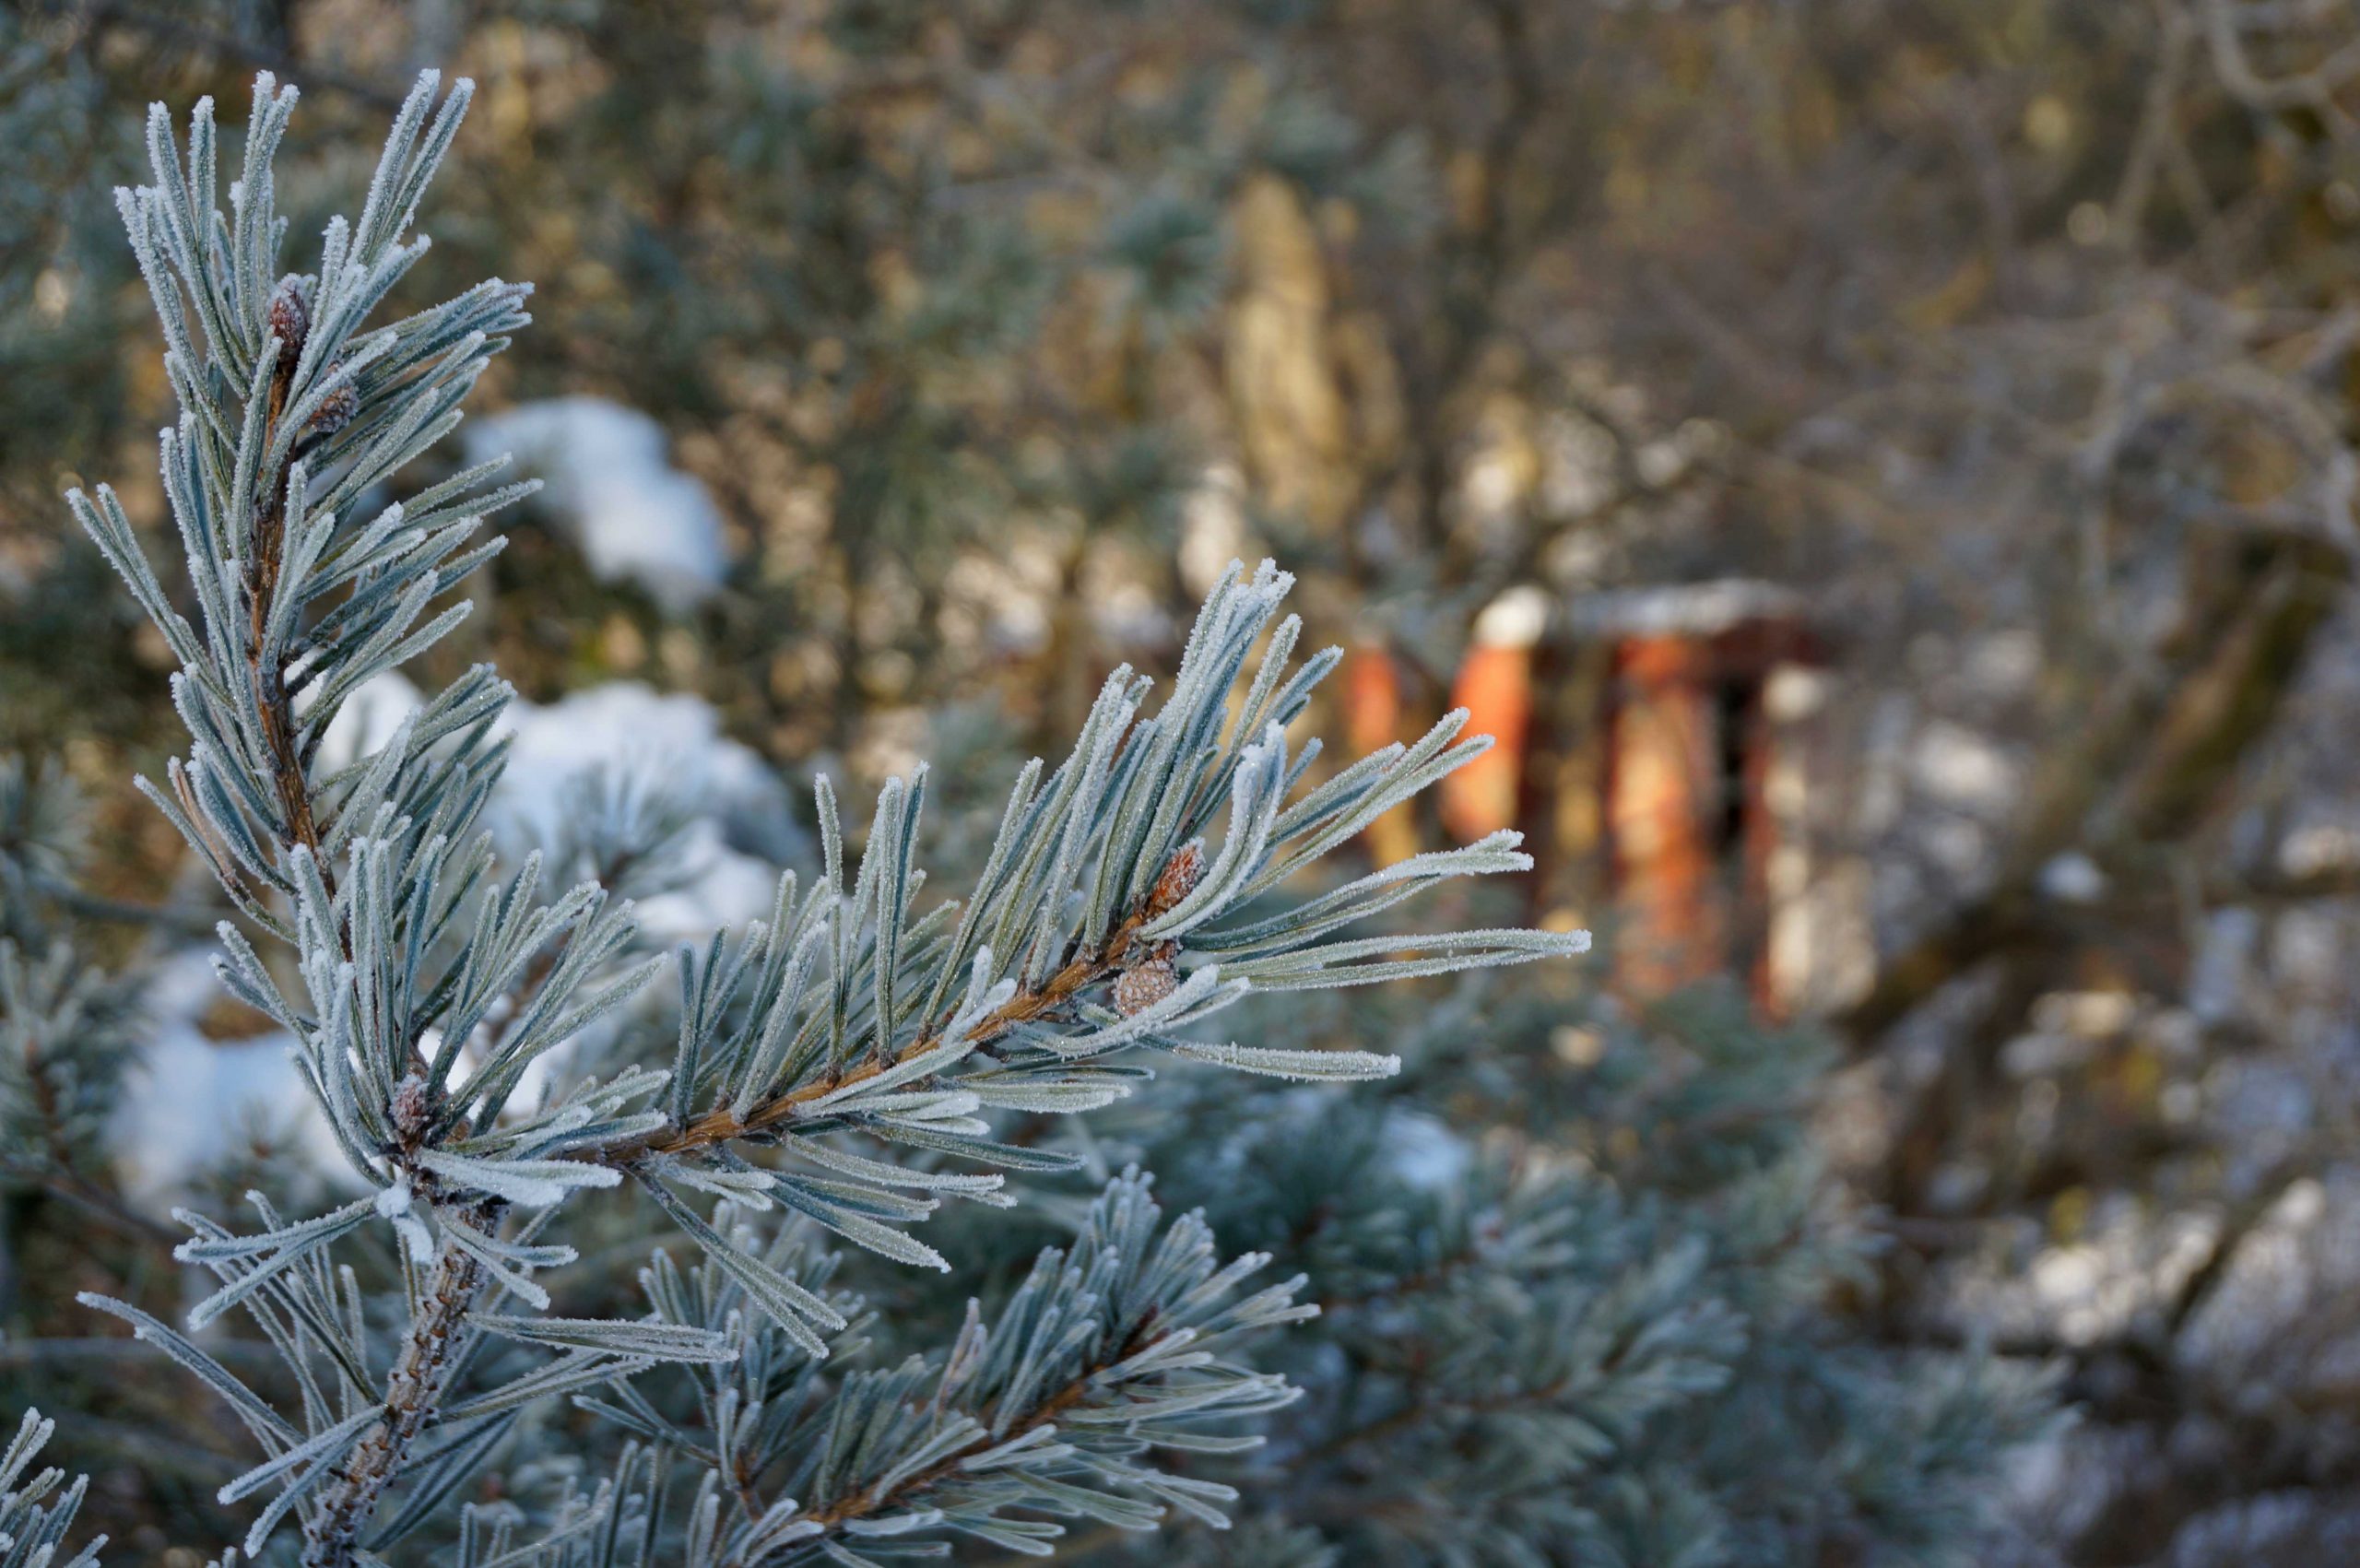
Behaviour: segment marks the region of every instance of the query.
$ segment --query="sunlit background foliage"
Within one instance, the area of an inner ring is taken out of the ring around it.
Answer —
[[[1238,1532],[1148,1537],[1145,1562],[1432,1562],[1470,1517],[1579,1562],[2308,1563],[2341,1560],[2360,1523],[2351,1394],[2360,937],[2360,627],[2351,612],[2354,250],[2360,249],[2360,20],[2305,0],[1215,0],[1176,6],[1037,0],[30,0],[0,26],[0,1108],[8,1118],[1,1410],[57,1417],[50,1456],[94,1478],[80,1516],[128,1559],[204,1562],[245,1527],[212,1493],[236,1469],[188,1386],[140,1377],[79,1290],[183,1310],[170,1205],[229,1213],[246,1186],[328,1203],[270,1024],[219,996],[192,948],[225,909],[171,828],[126,785],[182,744],[164,686],[172,660],[59,500],[105,479],[158,560],[174,549],[153,448],[173,400],[110,192],[145,180],[144,105],[242,107],[258,68],[303,87],[278,189],[299,242],[356,202],[392,112],[419,67],[473,77],[478,98],[424,224],[435,242],[394,301],[412,310],[489,275],[535,280],[534,316],[419,482],[502,449],[549,482],[466,587],[478,613],[411,673],[413,693],[491,660],[521,692],[504,832],[626,886],[664,939],[767,914],[770,875],[818,861],[807,786],[825,772],[854,798],[929,760],[928,858],[957,886],[981,863],[1021,760],[1063,754],[1116,662],[1169,675],[1196,604],[1227,560],[1273,555],[1297,575],[1305,646],[1348,650],[1309,716],[1339,766],[1467,702],[1507,744],[1457,791],[1381,820],[1348,850],[1363,869],[1519,825],[1535,873],[1454,919],[1599,930],[1599,958],[1471,992],[1430,980],[1363,1002],[1255,1007],[1267,1034],[1405,1056],[1394,1083],[1299,1102],[1176,1079],[1092,1134],[1093,1177],[1145,1161],[1173,1213],[1203,1203],[1223,1254],[1260,1247],[1336,1308],[1269,1362],[1315,1389],[1244,1468]],[[1443,1258],[1566,1315],[1531,1355],[1575,1356],[1580,1312],[1682,1325],[1705,1363],[1534,1471],[1457,1462],[1501,1434],[1426,1394],[1511,1341]],[[958,1284],[840,1279],[923,1344],[1076,1234],[1086,1182],[1047,1211],[960,1218]],[[645,1258],[643,1214],[583,1267],[620,1311]],[[506,1488],[539,1510],[561,1485],[524,1455]],[[2079,1416],[2063,1432],[2038,1419],[2040,1367]],[[593,823],[660,852],[608,867]]]

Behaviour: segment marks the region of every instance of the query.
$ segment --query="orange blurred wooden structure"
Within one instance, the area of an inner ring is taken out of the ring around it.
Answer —
[[[1538,590],[1525,588],[1503,595],[1476,619],[1473,640],[1453,684],[1451,703],[1469,713],[1465,734],[1491,736],[1493,749],[1444,779],[1439,788],[1439,809],[1446,829],[1465,843],[1519,824],[1534,712],[1537,652],[1550,619],[1548,601]]]
[[[1599,927],[1612,957],[1614,986],[1633,997],[1651,997],[1718,974],[1740,976],[1767,1012],[1785,1013],[1808,978],[1776,961],[1781,923],[1805,919],[1794,897],[1805,862],[1813,744],[1808,708],[1792,694],[1818,690],[1809,675],[1824,658],[1796,595],[1768,584],[1726,581],[1598,595],[1556,607],[1532,588],[1511,590],[1484,611],[1451,685],[1450,702],[1469,711],[1465,734],[1493,736],[1493,749],[1445,780],[1436,794],[1442,826],[1457,842],[1472,842],[1508,826],[1523,829],[1537,860],[1529,917],[1545,922],[1577,918]],[[1351,648],[1341,672],[1345,737],[1358,758],[1414,730],[1398,662],[1380,643]],[[1418,822],[1402,808],[1368,830],[1371,858],[1388,865],[1420,849]]]
[[[1808,742],[1768,701],[1779,675],[1820,664],[1821,651],[1793,595],[1767,584],[1727,582],[1607,595],[1577,608],[1575,635],[1601,648],[1606,666],[1601,790],[1604,844],[1617,984],[1646,997],[1723,973],[1742,975],[1767,1010],[1781,1011],[1787,999],[1770,961],[1779,900],[1770,871],[1781,852],[1800,853],[1800,782],[1809,769]],[[1783,773],[1793,799],[1781,808],[1772,785]]]
[[[1363,640],[1348,648],[1339,673],[1343,701],[1343,730],[1351,760],[1364,757],[1404,737],[1406,724],[1399,672],[1390,653],[1380,641]],[[1394,864],[1418,852],[1418,836],[1412,805],[1406,802],[1381,815],[1366,831],[1364,837],[1373,861],[1381,866]]]

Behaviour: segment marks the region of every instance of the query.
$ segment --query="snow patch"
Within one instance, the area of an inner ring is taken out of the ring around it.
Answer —
[[[1552,612],[1549,596],[1538,586],[1523,584],[1507,589],[1493,600],[1475,619],[1474,640],[1481,646],[1528,650],[1540,642]]]
[[[678,614],[707,599],[723,583],[727,566],[720,513],[701,481],[669,465],[663,429],[648,416],[603,398],[571,396],[517,406],[468,426],[466,443],[472,462],[512,452],[520,468],[543,479],[542,502],[565,525],[594,574],[602,582],[631,581],[643,585],[667,613]]]
[[[396,670],[387,669],[375,674],[352,691],[330,720],[321,742],[319,763],[322,773],[333,773],[372,754],[390,742],[408,714],[424,704],[424,696],[415,685]],[[299,714],[308,705],[298,701]]]
[[[2043,866],[2037,878],[2041,894],[2054,902],[2075,904],[2091,904],[2103,897],[2108,888],[2108,878],[2087,854],[2077,850],[2059,854]]]
[[[640,900],[636,911],[643,929],[660,938],[696,936],[769,914],[778,876],[773,863],[799,850],[785,790],[756,752],[721,735],[718,716],[708,703],[693,695],[659,693],[638,682],[620,682],[586,689],[546,706],[515,701],[503,716],[502,729],[513,738],[508,765],[491,805],[499,828],[517,850],[557,839],[572,784],[604,767],[659,782],[691,819],[676,843],[679,870],[666,891]],[[758,855],[739,847],[750,842],[771,853]]]
[[[1473,1164],[1472,1153],[1467,1141],[1438,1118],[1416,1111],[1396,1110],[1387,1115],[1383,1128],[1388,1163],[1396,1175],[1415,1188],[1432,1193],[1450,1189],[1464,1182]]]
[[[199,1179],[260,1140],[301,1149],[310,1169],[357,1180],[292,1061],[293,1038],[279,1031],[240,1040],[206,1039],[195,1021],[220,994],[207,952],[192,949],[162,965],[144,998],[153,1032],[137,1066],[126,1076],[111,1132],[124,1195],[144,1208],[160,1209],[186,1195]]]
[[[1998,816],[2013,803],[2019,789],[2018,767],[1997,743],[1973,729],[1946,720],[1937,720],[1927,725],[1918,737],[1910,757],[1911,771],[1920,787],[1937,802],[1986,816]]]
[[[490,822],[509,859],[563,841],[567,814],[579,805],[574,786],[603,768],[659,789],[687,819],[667,857],[678,868],[660,891],[638,901],[641,927],[658,939],[694,937],[770,914],[780,864],[802,858],[808,844],[785,788],[756,751],[722,735],[718,715],[705,701],[691,694],[664,694],[635,681],[587,688],[547,705],[512,701],[498,723],[499,731],[512,739],[508,765],[490,802]],[[330,770],[349,765],[388,740],[423,696],[406,678],[390,670],[364,683],[331,722],[322,747],[323,764]]]

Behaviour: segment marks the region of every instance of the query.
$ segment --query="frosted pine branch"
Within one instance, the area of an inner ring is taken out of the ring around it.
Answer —
[[[1154,1462],[1159,1450],[1237,1454],[1259,1443],[1238,1423],[1292,1404],[1295,1390],[1230,1358],[1266,1332],[1317,1315],[1317,1307],[1295,1302],[1301,1278],[1247,1292],[1245,1282],[1269,1260],[1252,1253],[1222,1264],[1200,1215],[1165,1221],[1146,1177],[1132,1170],[1104,1187],[1071,1248],[1045,1250],[993,1322],[971,1301],[964,1327],[940,1357],[828,1379],[820,1361],[756,1314],[740,1284],[710,1262],[682,1275],[661,1255],[642,1279],[659,1322],[727,1337],[740,1348],[729,1362],[696,1368],[700,1408],[721,1415],[711,1430],[679,1427],[634,1393],[579,1402],[645,1440],[689,1456],[703,1472],[695,1506],[714,1518],[691,1568],[844,1560],[831,1541],[857,1553],[862,1540],[970,1538],[1027,1555],[1049,1555],[1067,1518],[1088,1518],[1130,1530],[1154,1529],[1173,1509],[1220,1527],[1233,1489],[1176,1474]]]
[[[13,1438],[0,1452],[0,1552],[13,1568],[95,1568],[107,1538],[100,1536],[68,1557],[64,1543],[88,1491],[88,1477],[77,1477],[66,1485],[64,1472],[54,1468],[31,1469],[56,1426],[37,1410],[27,1410]]]
[[[1446,879],[1526,870],[1513,833],[1303,895],[1296,882],[1385,813],[1482,752],[1460,714],[1314,783],[1319,746],[1288,739],[1339,654],[1295,657],[1301,622],[1279,613],[1292,581],[1271,564],[1226,573],[1200,611],[1168,694],[1127,667],[1108,677],[1067,760],[1021,772],[979,877],[956,902],[926,896],[923,768],[880,791],[856,864],[832,785],[816,790],[822,863],[809,886],[783,878],[771,919],[672,954],[679,1021],[668,1059],[626,1060],[602,1079],[567,1069],[561,1050],[643,992],[665,963],[636,957],[631,913],[596,881],[548,887],[539,857],[501,867],[483,814],[507,759],[497,726],[510,690],[488,666],[469,670],[349,763],[322,760],[327,728],[364,683],[431,648],[468,612],[445,597],[501,546],[483,520],[529,491],[481,464],[364,516],[361,502],[450,431],[485,364],[525,322],[526,288],[492,280],[390,325],[369,320],[427,246],[407,229],[466,110],[467,83],[440,100],[430,72],[401,108],[359,219],[327,224],[311,273],[283,275],[270,165],[295,98],[263,77],[225,215],[210,103],[199,103],[183,152],[160,108],[148,124],[154,184],[119,195],[124,221],[157,305],[180,417],[159,449],[195,619],[175,608],[112,490],[69,501],[179,661],[171,690],[191,744],[146,791],[216,877],[243,920],[218,927],[221,984],[289,1033],[304,1082],[366,1197],[242,1234],[195,1214],[182,1256],[220,1279],[191,1326],[237,1308],[280,1353],[300,1399],[282,1412],[190,1339],[134,1307],[94,1299],[228,1400],[266,1454],[223,1498],[265,1498],[245,1550],[296,1518],[308,1568],[339,1568],[429,1521],[524,1408],[713,1350],[710,1338],[538,1313],[555,1304],[537,1277],[575,1258],[556,1229],[583,1195],[636,1184],[785,1339],[816,1361],[846,1326],[842,1311],[699,1205],[799,1218],[898,1263],[946,1266],[912,1231],[950,1198],[1007,1207],[1002,1174],[1073,1162],[995,1138],[996,1114],[1089,1112],[1136,1090],[1164,1055],[1304,1079],[1382,1077],[1391,1059],[1200,1039],[1203,1022],[1254,992],[1353,984],[1579,952],[1587,938],[1514,930],[1348,935]],[[395,1239],[413,1269],[407,1326],[389,1348],[371,1332],[330,1256],[370,1230]],[[549,1349],[556,1359],[483,1385],[488,1340]],[[875,1520],[816,1480],[797,1506],[858,1535]],[[1192,1512],[1205,1498],[1168,1479],[1139,1485]],[[971,1456],[956,1442],[895,1483]],[[292,967],[266,961],[255,932],[291,950]]]

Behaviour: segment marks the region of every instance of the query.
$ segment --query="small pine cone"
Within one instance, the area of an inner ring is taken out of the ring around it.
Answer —
[[[305,423],[305,435],[315,438],[331,436],[351,423],[359,410],[359,400],[355,388],[348,382],[335,390]],[[328,370],[332,373],[339,367],[333,363]]]
[[[290,274],[281,279],[272,293],[267,307],[267,330],[279,340],[280,348],[279,364],[291,367],[307,338],[310,324],[310,312],[306,285],[301,276]]]
[[[1202,839],[1191,841],[1176,852],[1162,871],[1150,892],[1146,912],[1151,917],[1160,915],[1177,906],[1201,881],[1206,867]]]
[[[1123,971],[1114,988],[1114,1002],[1116,1011],[1126,1017],[1135,1016],[1172,994],[1178,986],[1177,973],[1167,952],[1160,950],[1144,961]]]

